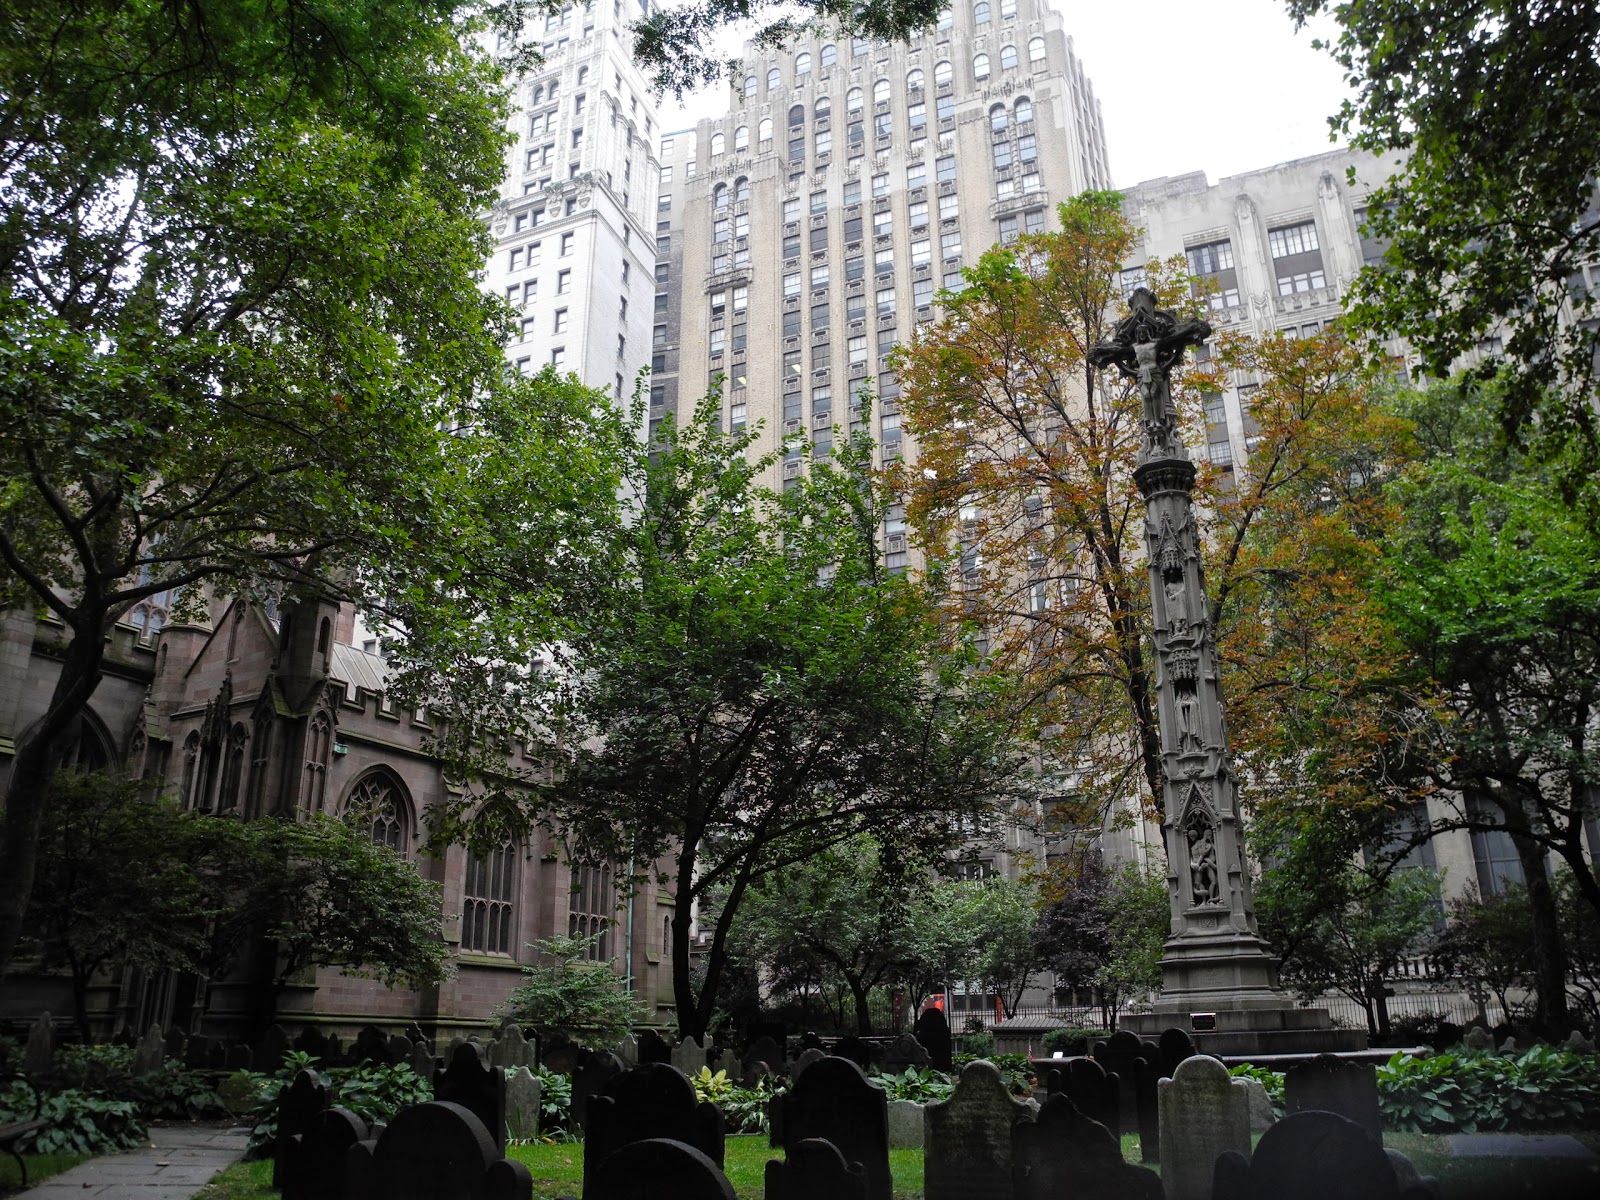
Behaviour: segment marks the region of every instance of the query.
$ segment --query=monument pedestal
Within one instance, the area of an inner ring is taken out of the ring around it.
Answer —
[[[1289,1005],[1280,994],[1277,1007],[1188,1012],[1157,1012],[1122,1016],[1118,1026],[1148,1040],[1156,1040],[1165,1029],[1179,1028],[1189,1035],[1199,1053],[1217,1056],[1244,1056],[1274,1054],[1310,1054],[1367,1049],[1366,1031],[1334,1028],[1327,1010]],[[1197,1028],[1194,1019],[1197,1012],[1202,1016],[1202,1024],[1212,1024],[1213,1028]]]

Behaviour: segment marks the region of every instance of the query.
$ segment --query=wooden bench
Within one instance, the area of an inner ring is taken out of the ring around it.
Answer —
[[[17,1075],[10,1080],[0,1081],[0,1084],[16,1081],[24,1082],[34,1097],[34,1118],[0,1122],[0,1150],[14,1158],[18,1165],[21,1187],[26,1189],[28,1185],[27,1165],[17,1146],[24,1137],[49,1125],[48,1121],[39,1118],[43,1097],[39,1091]]]

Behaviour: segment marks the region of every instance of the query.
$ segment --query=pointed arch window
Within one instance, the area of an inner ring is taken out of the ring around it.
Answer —
[[[615,913],[615,899],[611,870],[607,865],[574,864],[572,870],[572,887],[569,905],[569,937],[593,939],[588,949],[588,956],[594,961],[610,961],[610,931]]]
[[[326,713],[318,712],[313,716],[307,733],[303,791],[301,801],[303,809],[309,813],[315,814],[324,812],[326,803],[326,783],[332,743],[332,721]]]
[[[464,887],[461,949],[482,953],[510,954],[514,911],[516,876],[516,848],[509,843],[485,855],[469,857]]]
[[[249,736],[245,726],[239,722],[232,727],[225,757],[217,807],[219,812],[231,812],[239,806],[240,791],[243,780]]]
[[[409,841],[409,805],[399,785],[388,774],[372,773],[360,780],[352,790],[346,805],[346,814],[368,832],[374,842],[405,857]]]

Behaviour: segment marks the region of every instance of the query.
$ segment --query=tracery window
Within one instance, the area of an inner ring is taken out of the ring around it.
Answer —
[[[402,855],[406,853],[409,807],[397,783],[386,774],[373,773],[360,780],[352,791],[345,810],[364,827],[373,841]]]
[[[572,871],[572,887],[569,905],[569,936],[576,938],[593,938],[588,951],[589,958],[596,961],[608,961],[610,957],[610,932],[615,910],[615,900],[610,867],[604,866],[574,864]]]
[[[513,921],[516,872],[515,846],[508,844],[481,857],[475,855],[468,858],[463,898],[462,949],[484,953],[510,954]]]

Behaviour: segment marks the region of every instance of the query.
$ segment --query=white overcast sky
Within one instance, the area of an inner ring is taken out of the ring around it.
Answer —
[[[1159,176],[1204,170],[1214,184],[1221,177],[1332,149],[1327,121],[1347,93],[1341,71],[1326,52],[1311,48],[1314,31],[1328,36],[1332,24],[1296,33],[1281,0],[1101,0],[1054,0],[1101,104],[1113,179],[1120,188]],[[687,97],[683,109],[666,99],[661,116],[666,129],[681,128],[724,111],[726,84]],[[738,51],[739,38],[732,38],[729,52]]]

